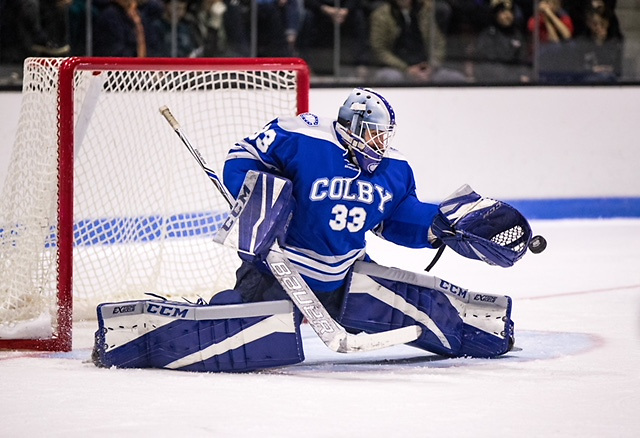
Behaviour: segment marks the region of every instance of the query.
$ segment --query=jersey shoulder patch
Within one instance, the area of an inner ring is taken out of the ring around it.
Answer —
[[[320,118],[316,115],[312,113],[303,113],[298,116],[303,122],[309,126],[318,126],[320,121]]]

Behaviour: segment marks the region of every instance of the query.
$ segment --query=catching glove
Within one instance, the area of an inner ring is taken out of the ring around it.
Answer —
[[[468,185],[464,185],[442,202],[439,206],[439,213],[435,218],[429,231],[434,238],[434,242],[441,241],[459,254],[467,258],[481,260],[491,265],[497,265],[503,267],[510,267],[525,254],[532,236],[531,229],[527,221],[518,210],[503,202],[482,197],[471,189]]]

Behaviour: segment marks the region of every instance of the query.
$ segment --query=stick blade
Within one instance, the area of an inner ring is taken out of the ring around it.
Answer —
[[[416,341],[423,331],[418,325],[413,325],[378,333],[371,334],[361,333],[357,335],[348,334],[344,340],[338,348],[333,350],[342,353],[347,353],[371,351]]]

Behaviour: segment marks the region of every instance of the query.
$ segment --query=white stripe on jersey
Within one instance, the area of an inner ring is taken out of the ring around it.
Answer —
[[[274,170],[278,170],[275,166],[265,163],[260,157],[253,146],[245,141],[243,140],[234,145],[230,150],[227,155],[225,161],[241,158],[254,160],[259,162],[267,168]]]
[[[357,260],[364,256],[365,252],[365,248],[355,249],[345,254],[338,256],[325,256],[310,250],[301,248],[289,246],[283,249],[286,255],[293,264],[297,267],[301,274],[319,281],[324,282],[340,281],[346,277],[349,269],[353,264]]]

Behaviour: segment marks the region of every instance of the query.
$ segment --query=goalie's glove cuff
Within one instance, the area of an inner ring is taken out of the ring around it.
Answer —
[[[531,229],[526,219],[513,207],[503,202],[482,197],[471,189],[468,185],[464,185],[439,205],[439,213],[434,219],[429,231],[438,239],[464,257],[481,260],[489,264],[505,267],[511,266],[524,255],[531,237]]]
[[[428,230],[428,241],[432,248],[436,249],[442,246],[443,244],[442,240],[439,239],[434,233],[431,227]]]

